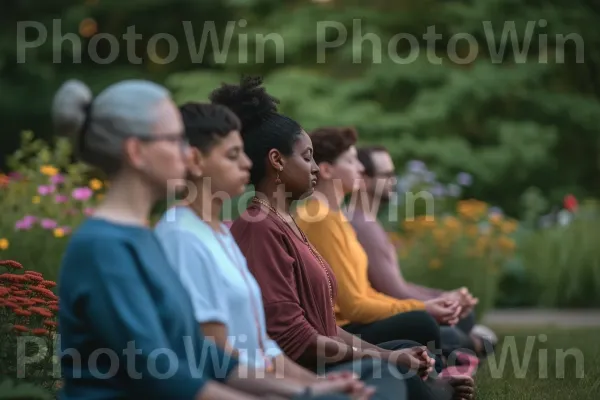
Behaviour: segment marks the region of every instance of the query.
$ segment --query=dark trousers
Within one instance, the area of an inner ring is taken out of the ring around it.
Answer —
[[[324,371],[319,369],[318,373],[345,370],[351,370],[361,378],[366,384],[377,388],[377,394],[372,398],[379,399],[436,400],[451,400],[453,390],[447,383],[436,381],[432,378],[424,381],[407,367],[392,365],[377,359],[365,358],[352,362],[325,366]],[[397,340],[378,344],[378,346],[387,350],[398,350],[421,345],[415,342],[406,340]],[[399,381],[405,388],[396,388]],[[401,395],[406,392],[406,397]]]
[[[442,346],[440,327],[436,321],[430,314],[425,311],[411,311],[397,314],[388,318],[368,324],[351,323],[341,327],[346,331],[355,335],[367,342],[376,345],[381,343],[399,340],[409,340],[428,347],[431,350],[440,350]]]
[[[447,357],[454,351],[459,350],[471,352],[475,352],[475,346],[473,340],[469,335],[475,324],[475,316],[473,311],[468,315],[459,321],[457,325],[453,327],[447,326],[441,326],[442,352]]]

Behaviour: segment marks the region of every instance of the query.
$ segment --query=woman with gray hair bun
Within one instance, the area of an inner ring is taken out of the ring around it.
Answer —
[[[304,388],[285,388],[277,380],[251,378],[238,366],[238,362],[202,335],[196,323],[190,299],[167,259],[153,232],[146,223],[153,205],[166,196],[169,180],[184,179],[188,153],[181,116],[166,89],[148,81],[130,80],[111,85],[94,99],[89,88],[80,81],[68,81],[57,91],[52,110],[55,127],[60,134],[72,136],[80,159],[106,172],[111,184],[104,200],[93,215],[80,226],[71,238],[63,258],[59,280],[59,332],[61,336],[60,360],[64,383],[61,399],[175,398],[180,399],[253,399],[255,395],[272,393],[286,398],[304,394]],[[311,388],[319,394],[354,390],[356,383],[351,379],[341,379]]]

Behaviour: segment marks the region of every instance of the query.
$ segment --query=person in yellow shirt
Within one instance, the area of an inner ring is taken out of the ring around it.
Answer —
[[[363,167],[358,159],[355,145],[358,133],[352,128],[332,128],[319,128],[310,134],[314,150],[313,156],[320,168],[320,175],[314,194],[296,209],[297,223],[320,254],[331,267],[338,282],[339,294],[336,303],[337,325],[373,344],[402,339],[415,341],[441,351],[440,328],[438,324],[452,325],[457,322],[461,311],[458,301],[447,299],[436,299],[423,302],[412,299],[397,299],[379,292],[372,287],[368,278],[368,258],[342,208],[344,196],[354,191],[361,182]]]

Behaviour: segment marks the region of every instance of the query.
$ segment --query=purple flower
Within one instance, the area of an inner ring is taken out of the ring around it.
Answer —
[[[9,178],[13,181],[17,181],[23,178],[23,175],[18,172],[10,172],[8,175]]]
[[[38,194],[44,196],[54,192],[55,188],[53,185],[42,185],[38,187]]]
[[[426,171],[426,167],[425,163],[419,160],[412,160],[407,163],[408,170],[415,173],[423,172]]]
[[[87,187],[81,187],[73,190],[72,195],[73,198],[77,200],[84,201],[88,200],[92,195],[93,193],[92,189],[91,189]]]
[[[444,187],[440,184],[436,184],[431,188],[431,192],[434,197],[442,197],[445,195],[445,191]]]
[[[40,225],[45,229],[53,229],[57,227],[58,226],[57,222],[51,219],[48,219],[46,218],[41,220]]]
[[[434,182],[436,178],[436,174],[434,172],[430,171],[425,171],[424,174],[424,178],[425,182],[429,183],[433,183]]]
[[[52,176],[51,176],[50,180],[52,184],[56,185],[64,183],[65,179],[63,175],[59,174],[57,174]]]
[[[471,175],[470,174],[465,172],[462,172],[458,174],[456,179],[458,184],[462,186],[469,186],[471,185],[473,180]]]
[[[459,186],[455,184],[449,184],[447,187],[447,191],[448,195],[452,197],[456,197],[460,196],[461,192],[461,190]]]
[[[64,203],[68,201],[68,197],[64,195],[58,194],[55,197],[55,202],[59,204],[62,203]]]
[[[31,229],[36,220],[36,217],[30,216],[25,216],[23,219],[19,220],[15,223],[15,229],[18,230],[27,230]]]
[[[489,215],[503,215],[503,212],[501,208],[497,207],[490,207],[489,211]]]

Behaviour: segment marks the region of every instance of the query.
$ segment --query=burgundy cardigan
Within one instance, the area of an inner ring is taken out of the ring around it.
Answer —
[[[285,222],[281,221],[275,214],[264,211],[259,205],[251,204],[247,209],[231,226],[231,232],[247,260],[248,266],[260,286],[264,303],[268,335],[277,342],[288,357],[303,364],[315,358],[315,354],[306,354],[311,344],[315,344],[318,335],[329,336],[337,336],[337,328],[330,298],[326,274],[317,259],[313,256],[308,247]],[[333,298],[335,303],[338,284],[333,280]],[[334,279],[332,270],[325,264],[330,276]]]

